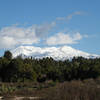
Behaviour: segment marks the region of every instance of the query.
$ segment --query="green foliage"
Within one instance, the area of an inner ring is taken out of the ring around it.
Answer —
[[[0,60],[0,81],[5,82],[26,82],[33,81],[44,82],[50,80],[61,82],[75,80],[82,80],[90,78],[94,78],[100,77],[100,60],[99,58],[95,59],[86,59],[81,57],[75,58],[75,57],[71,60],[60,61],[56,61],[51,58],[46,57],[48,58],[38,59],[28,58],[22,59],[22,57],[18,56],[20,57],[14,58],[12,60],[12,55],[10,51],[6,51],[4,54],[4,57],[1,57]]]
[[[25,64],[27,63],[23,64],[23,66],[21,66],[19,70],[20,76],[22,78],[23,82],[28,79],[31,80],[36,80],[36,74],[31,65],[29,64]]]
[[[5,50],[4,57],[7,58],[9,60],[13,59],[12,58],[12,53],[11,52],[7,50],[6,52]]]

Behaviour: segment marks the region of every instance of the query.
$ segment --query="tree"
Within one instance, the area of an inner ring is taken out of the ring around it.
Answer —
[[[3,82],[6,82],[8,78],[7,72],[7,68],[10,62],[8,59],[4,58],[3,58],[1,59],[0,60],[0,76]]]
[[[10,82],[17,82],[20,76],[19,73],[20,75],[19,70],[22,66],[23,68],[23,61],[22,60],[17,58],[18,59],[15,59],[11,60],[9,64],[5,70],[6,70],[7,81],[8,80]]]
[[[27,63],[23,64],[23,66],[21,66],[19,70],[20,76],[20,77],[22,80],[24,82],[28,80],[36,80],[37,76],[35,72],[30,64],[25,64]]]
[[[5,50],[4,57],[7,58],[9,60],[13,59],[12,58],[12,54],[8,49],[6,52]]]

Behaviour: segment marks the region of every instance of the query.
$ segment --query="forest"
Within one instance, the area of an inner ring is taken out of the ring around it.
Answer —
[[[75,57],[71,60],[65,59],[67,60],[61,61],[57,61],[52,58],[50,58],[36,59],[31,57],[29,58],[24,58],[24,59],[20,56],[19,56],[15,58],[12,57],[12,53],[11,52],[7,50],[1,58],[0,56],[0,81],[3,82],[38,82],[40,83],[52,80],[52,81],[56,82],[61,82],[75,80],[82,80],[91,78],[95,79],[99,77],[100,75],[100,58],[92,59],[88,59],[81,57]]]

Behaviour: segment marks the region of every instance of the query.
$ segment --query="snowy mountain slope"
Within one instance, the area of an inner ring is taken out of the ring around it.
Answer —
[[[100,57],[99,55],[91,54],[77,50],[69,46],[55,47],[47,47],[43,48],[31,46],[21,46],[11,51],[13,55],[13,57],[18,57],[16,56],[22,55],[24,57],[30,57],[31,56],[35,58],[36,58],[51,57],[56,60],[60,60],[71,59],[74,57],[78,57],[81,56],[87,58],[95,58]]]

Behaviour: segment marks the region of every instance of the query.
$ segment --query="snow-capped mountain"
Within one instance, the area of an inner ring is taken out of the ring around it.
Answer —
[[[38,58],[51,57],[56,60],[60,60],[71,59],[74,57],[78,57],[81,56],[85,58],[96,58],[100,57],[99,55],[91,54],[78,50],[75,49],[69,46],[55,47],[46,47],[44,48],[32,46],[21,46],[11,51],[13,55],[13,57],[18,57],[16,56],[22,55],[22,57],[31,57],[31,56],[35,58]]]

